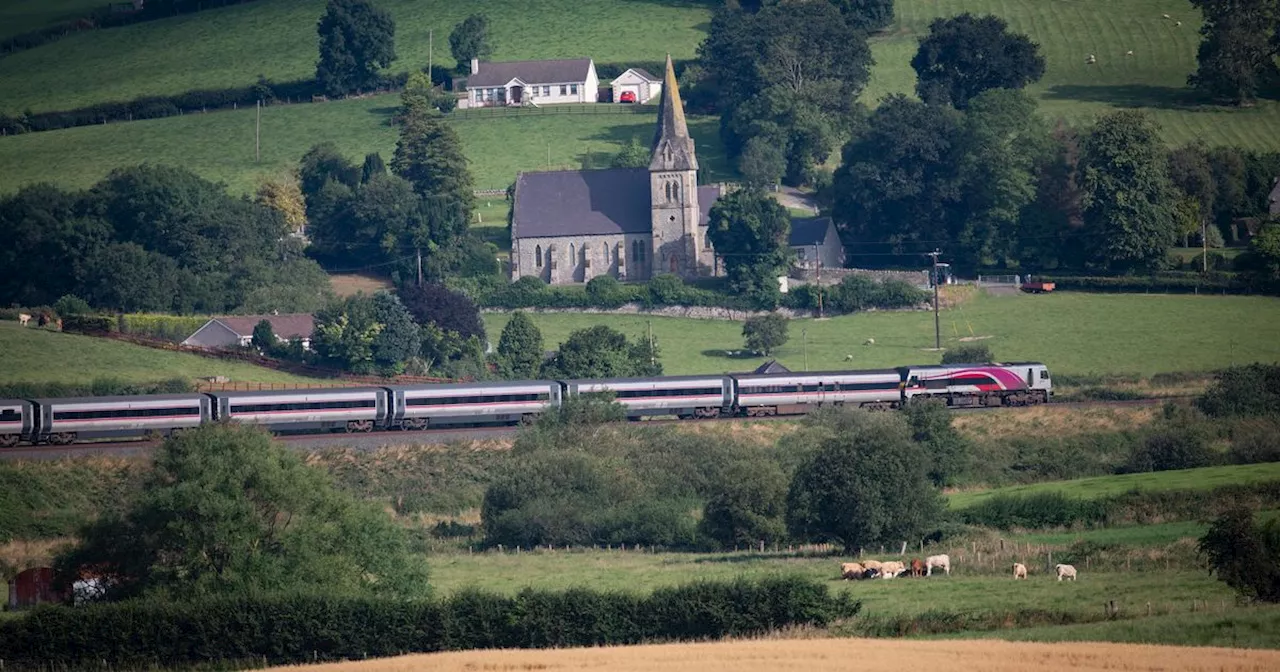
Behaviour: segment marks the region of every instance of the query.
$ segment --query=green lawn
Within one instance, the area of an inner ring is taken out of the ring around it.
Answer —
[[[106,4],[105,0],[5,0],[0,6],[0,40],[16,35],[41,28],[61,21],[79,17]]]
[[[277,82],[314,77],[317,54],[316,24],[324,10],[326,0],[263,0],[112,29],[86,32],[0,60],[0,112],[43,111],[78,107],[97,102],[128,99],[143,95],[169,95],[192,89],[248,85],[261,74]],[[496,60],[592,57],[597,63],[660,62],[667,51],[676,59],[691,58],[704,33],[712,3],[695,0],[489,0],[481,4],[433,0],[380,0],[377,4],[391,13],[396,22],[396,59],[390,71],[403,72],[427,66],[430,31],[434,31],[434,63],[451,64],[448,37],[454,25],[473,12],[482,11],[490,18]],[[38,12],[35,0],[23,3]]]
[[[967,508],[998,494],[1017,495],[1048,492],[1058,492],[1073,497],[1087,499],[1119,494],[1133,490],[1151,491],[1170,490],[1206,490],[1229,484],[1246,484],[1280,480],[1280,462],[1248,465],[1232,465],[1183,470],[1094,477],[1081,479],[1005,487],[983,491],[955,493],[948,496],[949,506],[954,509]]]
[[[1075,641],[1099,641],[1149,644],[1243,648],[1280,648],[1280,605],[1244,607],[1228,602],[1209,603],[1207,610],[1199,613],[1180,613],[1133,619],[1062,626],[1051,626],[989,632],[964,633],[956,638],[995,638],[1019,641],[1054,642]]]
[[[11,322],[2,322],[0,328],[0,382],[86,382],[103,376],[133,382],[152,382],[178,377],[190,379],[223,375],[233,381],[304,383],[310,379],[247,364],[203,357],[192,354],[158,350],[122,342],[20,326]]]
[[[0,137],[0,194],[16,192],[23,185],[46,181],[73,188],[86,188],[114,168],[146,162],[184,166],[209,179],[225,182],[236,193],[252,192],[260,176],[294,170],[300,158],[312,145],[329,140],[357,162],[367,153],[377,151],[390,162],[398,132],[388,121],[398,103],[398,95],[316,104],[279,105],[266,108],[262,115],[261,163],[254,162],[255,110],[227,111],[4,137]],[[498,118],[456,118],[453,123],[463,141],[477,188],[506,188],[520,171],[556,168],[606,167],[613,155],[635,136],[647,142],[657,121],[655,108],[624,108],[584,105]],[[719,135],[716,117],[690,117],[690,129],[697,142],[703,180],[722,180],[731,178]],[[614,109],[638,110],[613,114]]]
[[[1167,546],[1181,539],[1201,537],[1208,527],[1207,523],[1196,521],[1176,522],[1105,528],[1089,530],[1049,532],[1036,532],[1014,535],[1008,538],[1014,542],[1053,546],[1068,546],[1078,541],[1086,541],[1104,545],[1114,544],[1141,547]],[[1272,510],[1259,513],[1260,520],[1268,520],[1280,517],[1280,511]],[[1220,481],[1213,484],[1220,485]]]
[[[941,314],[943,347],[954,346],[960,337],[983,336],[997,358],[1008,361],[1040,360],[1059,373],[1141,373],[1208,370],[1254,361],[1280,362],[1280,340],[1274,337],[1280,327],[1280,298],[1062,293],[1049,295],[981,296]],[[789,327],[790,341],[777,352],[777,359],[793,370],[804,370],[807,341],[808,370],[858,369],[939,362],[940,354],[926,350],[934,343],[934,316],[928,311],[863,312],[824,320],[794,320]],[[724,353],[742,348],[741,323],[734,321],[572,313],[545,313],[532,316],[543,333],[547,348],[554,349],[571,331],[603,323],[637,338],[651,322],[666,374],[683,374],[750,370],[765,361],[760,357],[732,358]],[[495,340],[508,317],[502,313],[485,315],[488,331]],[[875,338],[875,346],[862,345],[869,338]]]

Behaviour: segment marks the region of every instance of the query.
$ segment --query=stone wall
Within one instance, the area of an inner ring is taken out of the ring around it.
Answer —
[[[570,236],[523,238],[516,240],[511,254],[513,279],[527,275],[537,277],[552,285],[582,283],[601,275],[611,275],[621,280],[642,281],[649,277],[649,236],[642,234],[619,234],[598,236]],[[636,264],[631,257],[632,243],[640,240],[646,251],[644,263]],[[540,252],[542,264],[538,265]]]
[[[845,277],[851,275],[858,275],[871,278],[881,282],[890,279],[900,280],[916,286],[926,287],[930,286],[929,271],[925,270],[917,271],[906,271],[871,269],[825,268],[821,268],[821,284],[825,286],[838,284]],[[814,268],[792,267],[791,277],[802,282],[810,283],[815,280],[816,274]]]

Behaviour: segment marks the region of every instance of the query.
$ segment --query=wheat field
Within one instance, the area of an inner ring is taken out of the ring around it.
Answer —
[[[304,669],[310,672],[407,672],[426,669],[438,672],[481,670],[580,670],[701,672],[804,671],[846,670],[908,672],[1020,672],[1024,670],[1223,671],[1260,671],[1280,669],[1280,651],[1086,643],[1050,644],[989,641],[919,641],[851,639],[780,639],[553,650],[466,651],[278,669]]]

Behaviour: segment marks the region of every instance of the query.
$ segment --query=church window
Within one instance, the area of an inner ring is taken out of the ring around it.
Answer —
[[[609,260],[609,246],[607,242],[602,244],[602,255],[601,260],[607,264]]]
[[[704,245],[703,246],[705,250],[712,250],[712,245],[709,237],[704,235],[703,240]]]
[[[679,186],[678,182],[673,182],[671,185],[671,189],[673,200],[680,201]]]
[[[664,182],[665,199],[669,202],[672,198],[672,191],[670,182]]]
[[[575,248],[574,244],[570,243],[569,248],[569,259],[571,265],[577,265],[577,259],[575,253]]]
[[[536,260],[536,268],[543,268],[543,252],[541,246],[537,245],[535,250]]]

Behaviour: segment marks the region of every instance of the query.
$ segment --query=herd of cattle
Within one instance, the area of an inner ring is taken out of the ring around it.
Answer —
[[[900,561],[889,561],[865,560],[861,562],[849,562],[841,564],[841,576],[843,580],[884,579],[892,579],[902,576],[923,577],[931,576],[933,569],[937,568],[949,576],[952,562],[947,554],[928,556],[924,561],[913,559],[908,563]],[[1067,579],[1075,581],[1077,577],[1077,571],[1074,566],[1067,564],[1056,564],[1055,569],[1058,582]],[[1021,563],[1013,563],[1013,580],[1028,579],[1028,567]]]

